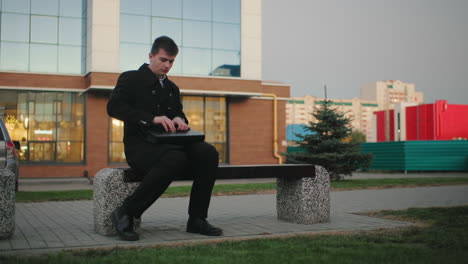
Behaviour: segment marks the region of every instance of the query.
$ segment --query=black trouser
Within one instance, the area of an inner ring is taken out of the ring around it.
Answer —
[[[211,197],[212,190],[216,179],[218,164],[218,153],[213,146],[205,142],[190,144],[179,150],[171,150],[162,155],[163,156],[152,164],[139,164],[138,171],[143,172],[145,175],[142,181],[134,193],[125,200],[123,206],[124,210],[130,215],[136,218],[140,218],[143,213],[157,200],[175,178],[185,173],[192,175],[194,180],[191,191],[189,207],[189,215],[195,217],[207,218],[207,215]]]

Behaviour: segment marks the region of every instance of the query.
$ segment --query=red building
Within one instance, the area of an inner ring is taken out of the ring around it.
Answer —
[[[468,139],[468,105],[464,105],[448,104],[446,100],[439,100],[432,104],[428,104],[406,107],[404,111],[395,114],[395,110],[383,111],[374,111],[376,128],[376,142],[389,141],[394,141],[399,138],[402,140],[443,140]],[[404,135],[395,138],[395,135],[399,135],[403,131]]]

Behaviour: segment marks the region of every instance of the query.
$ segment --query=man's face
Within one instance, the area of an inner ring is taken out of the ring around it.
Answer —
[[[150,53],[149,56],[150,63],[149,66],[152,71],[157,75],[165,75],[169,72],[173,65],[175,59],[177,55],[172,56],[168,54],[167,53],[164,49],[159,49],[157,53],[155,54]]]

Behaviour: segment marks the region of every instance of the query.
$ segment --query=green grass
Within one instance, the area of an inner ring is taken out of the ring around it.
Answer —
[[[468,177],[452,177],[448,178],[415,178],[393,179],[376,179],[346,180],[338,181],[330,183],[332,190],[347,189],[372,188],[385,188],[411,186],[451,185],[460,184],[468,184]],[[64,191],[18,192],[16,195],[17,202],[31,202],[54,201],[81,200],[87,200],[92,199],[92,190],[78,190],[76,191]],[[276,183],[250,183],[248,184],[224,184],[216,185],[213,190],[213,194],[236,194],[255,193],[269,191],[274,191],[276,187]],[[164,197],[186,196],[190,194],[191,186],[174,186],[167,189],[163,196]]]
[[[266,263],[270,264],[281,263],[416,263],[467,263],[468,257],[468,205],[463,207],[411,209],[400,211],[383,211],[376,214],[380,216],[390,216],[408,220],[428,223],[430,226],[425,228],[417,227],[369,232],[349,233],[326,235],[297,236],[285,238],[270,238],[239,241],[230,241],[219,243],[150,248],[118,249],[103,251],[95,250],[89,251],[53,253],[45,256],[25,257],[0,257],[0,262],[5,264],[16,263],[151,263],[221,263],[225,264],[234,263]]]

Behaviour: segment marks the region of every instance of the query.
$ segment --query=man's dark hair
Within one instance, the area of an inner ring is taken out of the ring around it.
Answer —
[[[152,54],[156,54],[159,50],[159,49],[163,49],[168,55],[173,56],[177,55],[179,50],[177,44],[170,38],[166,36],[163,36],[156,38],[152,46],[151,51]]]

